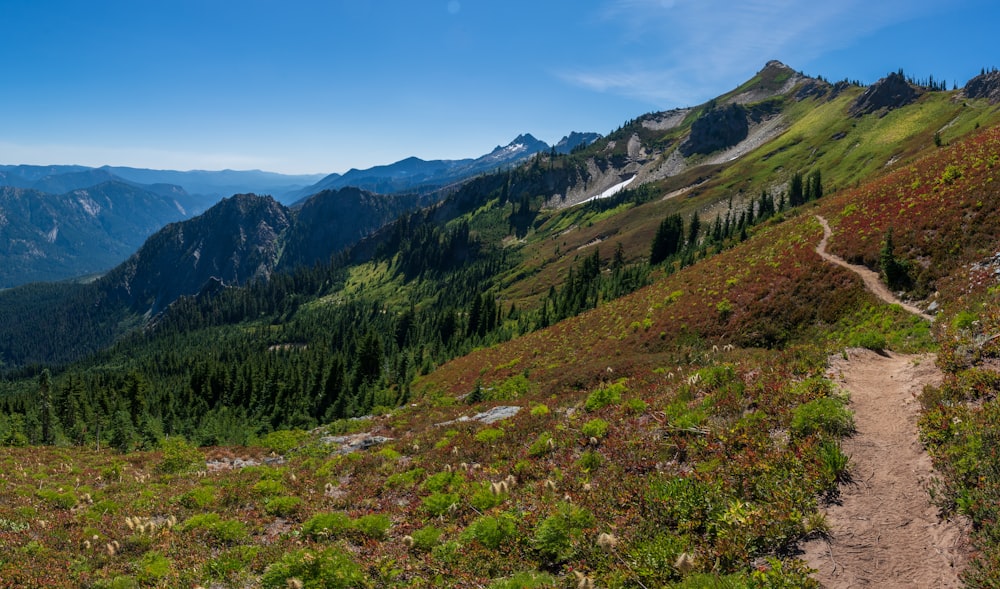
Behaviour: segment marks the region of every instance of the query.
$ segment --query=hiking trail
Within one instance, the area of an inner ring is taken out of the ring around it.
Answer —
[[[900,305],[903,309],[928,321],[933,321],[933,317],[914,306],[900,300],[882,283],[877,274],[863,265],[851,264],[841,258],[826,251],[827,244],[832,232],[827,220],[823,216],[815,215],[823,227],[824,235],[815,250],[823,259],[852,271],[861,277],[867,289],[886,303]]]
[[[916,397],[926,384],[939,385],[942,376],[934,361],[934,355],[881,354],[865,349],[849,349],[845,355],[831,358],[828,376],[850,394],[850,405],[855,414],[857,433],[843,441],[843,450],[851,459],[851,481],[841,485],[839,501],[824,509],[830,529],[829,537],[813,540],[803,545],[803,557],[811,568],[819,569],[815,577],[827,588],[869,587],[890,588],[941,588],[962,587],[959,576],[968,554],[967,537],[968,523],[957,518],[949,521],[939,521],[937,508],[931,504],[925,485],[933,475],[931,458],[924,451],[917,434],[919,403]]]

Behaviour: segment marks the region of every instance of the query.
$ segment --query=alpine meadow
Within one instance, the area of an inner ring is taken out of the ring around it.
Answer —
[[[773,60],[735,89],[698,106],[637,115],[606,135],[575,132],[553,146],[525,134],[477,159],[400,162],[343,175],[266,177],[274,197],[245,192],[214,200],[214,187],[250,186],[261,177],[208,178],[134,170],[0,166],[0,219],[22,232],[6,242],[0,308],[0,587],[247,587],[708,588],[998,586],[1000,567],[1000,180],[1000,73],[987,69],[960,88],[894,71],[871,85],[813,77]],[[928,463],[888,479],[914,502],[891,522],[875,475],[902,460]],[[92,268],[83,242],[108,254]],[[896,428],[904,441],[881,444],[875,436]],[[869,539],[858,529],[859,513],[874,529]],[[910,444],[914,459],[892,454]],[[51,235],[51,216],[67,235]]]

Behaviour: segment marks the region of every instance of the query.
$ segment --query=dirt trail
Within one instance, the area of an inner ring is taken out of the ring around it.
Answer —
[[[841,258],[826,251],[827,244],[832,232],[827,220],[821,216],[816,215],[824,230],[824,236],[816,248],[816,252],[825,260],[843,267],[859,275],[862,279],[867,289],[882,300],[890,304],[897,304],[907,311],[923,318],[928,321],[933,321],[933,317],[925,313],[915,306],[903,302],[896,298],[880,280],[879,275],[862,265],[850,264]]]
[[[818,573],[814,576],[827,588],[879,587],[884,588],[949,588],[962,586],[958,576],[966,558],[967,523],[955,521],[939,521],[936,508],[930,503],[924,484],[932,475],[932,463],[919,442],[916,424],[919,408],[916,398],[925,384],[938,384],[942,378],[932,355],[882,355],[865,349],[850,349],[848,360],[838,357],[831,359],[830,377],[849,392],[858,432],[843,442],[844,452],[850,456],[852,481],[841,486],[840,501],[825,510],[831,538],[814,540],[803,546],[803,557]]]

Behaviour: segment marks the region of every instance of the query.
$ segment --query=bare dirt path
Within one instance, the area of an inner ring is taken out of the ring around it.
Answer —
[[[960,588],[959,573],[966,559],[967,523],[958,521],[939,521],[937,509],[931,504],[924,484],[932,475],[932,463],[919,442],[916,424],[919,408],[916,398],[925,384],[938,384],[942,378],[931,354],[919,355],[879,354],[865,349],[850,349],[846,360],[839,356],[831,359],[830,377],[849,393],[857,427],[857,433],[844,441],[843,449],[850,456],[852,481],[841,486],[840,501],[825,509],[830,531],[829,538],[813,540],[803,546],[803,559],[818,572],[815,576],[824,586],[832,589],[866,587],[891,588]]]
[[[832,232],[827,220],[821,216],[816,215],[824,230],[824,236],[816,248],[816,252],[825,260],[843,267],[854,272],[860,276],[868,290],[887,303],[900,305],[904,310],[921,317],[928,321],[933,321],[933,317],[914,306],[903,302],[897,298],[893,294],[880,280],[878,274],[872,271],[863,265],[851,264],[841,258],[826,251],[827,244]]]

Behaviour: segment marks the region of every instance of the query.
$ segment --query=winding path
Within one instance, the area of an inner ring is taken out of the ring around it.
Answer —
[[[815,252],[825,260],[848,269],[861,277],[867,289],[886,303],[899,305],[905,310],[928,321],[934,321],[933,317],[914,306],[898,299],[880,280],[878,274],[862,265],[850,264],[841,258],[826,251],[827,244],[832,232],[827,220],[823,216],[815,215],[822,226],[824,231],[824,236],[817,246]]]
[[[838,356],[831,359],[829,376],[849,393],[858,431],[843,442],[843,449],[851,458],[851,482],[841,486],[840,501],[828,507],[825,514],[830,528],[829,538],[817,539],[803,545],[803,557],[811,568],[817,569],[816,578],[828,589],[869,587],[876,588],[961,588],[959,574],[966,560],[968,523],[963,519],[941,521],[924,487],[933,475],[931,459],[924,451],[917,435],[919,404],[915,398],[926,384],[938,384],[942,378],[931,354],[915,356],[878,353],[863,349],[850,349],[846,358]]]
[[[941,522],[924,486],[934,476],[932,464],[917,435],[919,407],[916,397],[926,385],[938,385],[942,377],[931,354],[911,356],[852,349],[842,357],[831,357],[829,376],[849,393],[857,428],[856,434],[843,442],[843,450],[851,457],[851,482],[841,486],[840,500],[825,510],[830,536],[803,544],[803,559],[817,571],[816,578],[828,589],[865,587],[892,588],[961,588],[960,572],[967,559],[967,523],[963,518]],[[850,263],[825,251],[832,232],[827,220],[817,215],[825,234],[815,250],[820,257],[860,275],[867,289],[884,301],[932,322],[933,318],[916,307],[898,300],[879,279],[876,273],[863,266]]]

